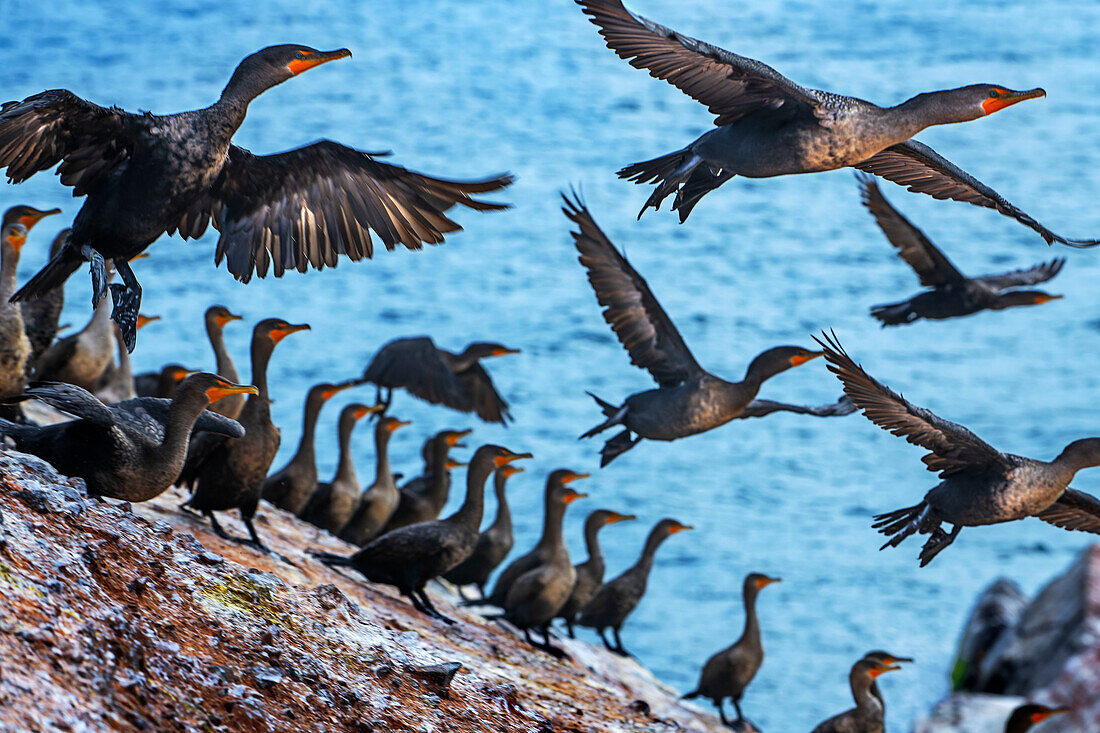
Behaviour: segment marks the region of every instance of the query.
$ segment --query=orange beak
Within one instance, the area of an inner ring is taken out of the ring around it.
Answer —
[[[189,370],[179,369],[172,373],[171,378],[174,381],[178,383],[194,372]]]
[[[32,213],[23,215],[19,220],[22,225],[26,228],[28,232],[43,218],[62,213],[58,207],[47,211],[42,211],[36,210]]]
[[[495,465],[498,467],[503,466],[513,461],[533,458],[532,453],[523,453],[519,454],[513,453],[508,453],[508,454],[496,456],[494,459]]]
[[[692,530],[694,528],[692,526],[679,524],[670,528],[669,533],[670,535],[675,534],[682,531]]]
[[[510,477],[526,470],[522,467],[516,466],[510,464],[505,466],[501,469],[506,477]]]
[[[405,421],[395,420],[387,424],[386,429],[392,434],[401,428],[412,424],[412,421]],[[383,405],[375,405],[375,411],[382,409]]]
[[[454,431],[445,437],[445,441],[449,447],[465,447],[459,445],[460,440],[464,437],[472,433],[472,429],[467,429],[462,431]]]
[[[207,389],[206,394],[210,402],[214,402],[228,396],[238,394],[250,394],[254,395],[258,394],[258,390],[255,386],[234,384],[226,381],[224,381]]]
[[[1031,715],[1032,722],[1037,723],[1041,722],[1053,716],[1070,712],[1072,709],[1068,707],[1058,707],[1034,713]]]
[[[376,406],[366,407],[364,406],[357,409],[354,414],[355,419],[358,420],[370,414],[380,411],[383,407],[380,405],[374,405]],[[332,392],[339,391],[339,389]],[[341,387],[342,390],[345,387]]]
[[[1022,101],[1035,98],[1046,97],[1046,92],[1041,88],[1024,91],[1015,91],[1003,89],[998,89],[999,95],[996,97],[990,97],[982,102],[983,111],[988,115]]]
[[[590,474],[586,473],[572,473],[568,475],[561,479],[561,483],[564,485],[568,484],[574,481],[590,477]]]
[[[584,493],[579,493],[571,489],[567,489],[563,497],[564,504],[568,505],[576,500],[587,497],[588,495]]]
[[[467,465],[467,463],[456,460],[452,458],[448,458],[446,462],[446,469],[450,470]]]
[[[270,337],[273,343],[277,344],[287,336],[293,333],[306,330],[310,330],[309,324],[293,325],[288,325],[274,328],[270,332]]]
[[[347,389],[354,385],[351,384],[342,384],[338,385],[335,385],[322,391],[321,395],[323,400],[328,400],[338,393]],[[368,410],[365,414],[376,412],[382,409],[381,404],[368,409]]]
[[[215,317],[215,321],[219,328],[223,328],[228,322],[242,320],[242,316],[229,313],[225,315],[219,315]]]
[[[759,588],[763,588],[769,585],[774,583],[781,582],[781,578],[763,578],[757,580],[755,584]]]
[[[605,523],[610,524],[625,521],[637,520],[635,515],[624,515],[616,513],[613,513],[607,516]]]
[[[812,352],[802,355],[796,355],[790,358],[790,363],[793,368],[794,367],[798,366],[818,357],[823,356],[824,352]]]
[[[351,52],[346,48],[328,52],[304,51],[299,52],[300,57],[293,60],[286,66],[292,75],[296,76],[301,73],[317,66],[335,60],[352,56]]]
[[[517,349],[513,349],[504,347],[494,349],[491,355],[497,357],[506,355],[522,353]]]
[[[128,262],[133,262],[142,259],[148,258],[150,255],[146,252],[141,252],[128,260]]]
[[[139,313],[136,323],[136,328],[140,329],[149,323],[154,321],[161,320],[161,316],[147,316]]]
[[[1041,304],[1055,300],[1064,298],[1060,295],[1038,295],[1035,299],[1035,304]]]
[[[880,664],[879,666],[871,670],[869,674],[872,678],[876,678],[882,674],[893,671],[896,671],[902,669],[898,666],[894,665]]]

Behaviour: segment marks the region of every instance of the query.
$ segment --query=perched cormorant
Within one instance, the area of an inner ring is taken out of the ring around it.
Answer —
[[[523,471],[522,467],[508,464],[497,469],[494,475],[494,491],[497,503],[497,514],[489,527],[480,533],[473,553],[462,563],[443,575],[443,577],[460,588],[471,584],[477,586],[481,598],[485,599],[485,586],[491,574],[508,555],[514,543],[514,539],[511,514],[506,495],[506,482],[511,476]]]
[[[1100,534],[1100,499],[1067,487],[1079,469],[1100,466],[1100,437],[1072,441],[1051,463],[1000,452],[963,427],[943,419],[911,403],[870,376],[848,356],[833,335],[824,334],[817,340],[824,348],[829,370],[838,376],[847,395],[872,423],[929,451],[921,460],[943,480],[916,505],[876,516],[874,527],[891,538],[883,547],[895,547],[914,532],[931,535],[919,555],[922,568],[955,539],[963,526],[977,526],[1021,519],[1032,516],[1065,529]],[[940,527],[944,521],[953,525],[950,535]]]
[[[684,222],[698,200],[736,175],[759,178],[853,167],[908,187],[912,191],[992,208],[1038,232],[1048,244],[1055,241],[1072,246],[1095,246],[1100,240],[1069,240],[1053,233],[991,189],[926,146],[910,138],[929,126],[972,121],[1024,100],[1046,96],[1042,88],[1018,92],[994,84],[977,84],[950,90],[922,93],[894,107],[882,108],[861,99],[801,87],[764,64],[683,35],[630,12],[619,0],[575,0],[598,28],[609,48],[630,64],[664,80],[709,108],[717,126],[681,150],[619,170],[618,176],[640,183],[658,183],[639,215],[652,205],[656,210],[667,196],[676,192],[673,208]]]
[[[25,331],[20,306],[8,302],[5,296],[14,292],[17,284],[17,269],[20,251],[27,239],[27,228],[17,221],[12,221],[0,228],[0,400],[21,394],[26,384],[27,360],[32,350]],[[9,417],[18,417],[18,407],[10,404],[4,411]]]
[[[760,573],[751,573],[743,581],[743,599],[745,610],[745,621],[743,633],[731,646],[711,656],[704,665],[697,688],[683,696],[687,700],[701,695],[711,700],[717,708],[723,725],[730,725],[722,705],[724,698],[730,698],[736,710],[738,722],[744,719],[739,702],[745,690],[763,664],[764,654],[756,608],[756,599],[761,589],[780,580]]]
[[[624,515],[614,511],[601,509],[593,512],[587,517],[583,529],[586,548],[588,555],[586,560],[574,566],[575,580],[569,597],[559,610],[556,617],[565,620],[569,637],[575,639],[574,624],[577,616],[581,610],[594,596],[602,584],[605,571],[605,564],[597,533],[604,527],[617,522],[635,520],[636,515]]]
[[[408,482],[399,489],[399,498],[397,507],[383,529],[381,534],[406,525],[437,519],[448,500],[451,480],[450,471],[464,464],[449,457],[449,451],[455,447],[467,447],[460,442],[471,430],[443,430],[428,439],[421,450],[424,461],[424,473]],[[521,470],[513,466],[513,470]]]
[[[255,387],[230,383],[216,375],[200,373],[190,376],[181,383],[171,400],[147,397],[133,399],[107,406],[84,389],[63,383],[40,383],[13,400],[37,399],[77,419],[41,427],[0,422],[0,433],[15,440],[18,450],[41,457],[63,474],[83,478],[90,494],[136,502],[151,500],[169,488],[181,469],[193,428],[236,438],[245,434],[239,423],[206,410],[210,403],[230,394],[257,392]]]
[[[363,546],[380,534],[397,507],[399,498],[395,477],[389,462],[388,446],[394,432],[412,423],[386,415],[375,424],[374,438],[376,457],[376,468],[374,481],[359,494],[350,517],[339,529],[339,537],[352,544]],[[378,405],[378,411],[384,410],[384,405]]]
[[[460,228],[443,213],[457,203],[479,211],[506,208],[472,199],[470,195],[500,190],[513,180],[506,175],[471,182],[436,179],[376,160],[374,155],[325,140],[275,155],[257,156],[231,142],[253,100],[268,89],[320,64],[352,55],[347,49],[324,52],[294,43],[266,47],[240,62],[217,102],[203,109],[162,116],[97,106],[65,90],[52,90],[0,105],[0,164],[13,184],[56,165],[62,184],[74,187],[74,196],[88,196],[60,253],[14,296],[18,300],[29,299],[59,285],[85,261],[92,262],[94,304],[107,293],[104,260],[114,260],[123,284],[112,286],[115,313],[132,351],[141,290],[126,261],[168,232],[187,238],[202,236],[210,222],[221,232],[214,263],[225,260],[232,275],[244,282],[271,269],[276,277],[291,269],[335,267],[340,253],[355,261],[372,255],[371,229],[389,250],[403,243],[409,250],[443,242],[444,234]]]
[[[1038,290],[1011,290],[1015,288],[1045,282],[1059,273],[1065,263],[1062,257],[1027,269],[974,278],[964,276],[937,247],[886,200],[872,176],[859,175],[862,200],[897,253],[916,273],[921,284],[932,289],[901,302],[871,307],[871,315],[887,326],[910,323],[920,319],[943,319],[971,314],[986,309],[998,310],[1016,306],[1041,304],[1063,297]]]
[[[548,475],[544,491],[544,518],[541,535],[532,550],[508,564],[497,577],[491,594],[479,602],[503,608],[512,584],[522,575],[547,561],[552,550],[555,523],[560,524],[560,516],[555,520],[558,509],[561,505],[559,499],[567,485],[575,481],[589,477],[588,473],[577,473],[568,469],[557,469]]]
[[[1053,716],[1070,712],[1073,708],[1067,707],[1053,708],[1039,704],[1028,703],[1021,705],[1014,709],[1006,722],[1004,733],[1026,733],[1035,725]]]
[[[488,342],[472,342],[460,354],[438,348],[429,336],[397,339],[386,344],[377,352],[365,370],[361,381],[375,384],[379,389],[379,400],[384,387],[387,391],[384,404],[389,405],[394,388],[403,388],[414,396],[433,404],[440,404],[459,411],[477,414],[483,421],[503,424],[512,419],[506,402],[497,392],[489,375],[479,361],[483,359],[519,353],[519,350]]]
[[[369,407],[358,403],[346,405],[341,411],[338,422],[338,436],[339,454],[336,472],[331,482],[322,482],[317,484],[305,507],[299,512],[299,517],[305,521],[335,534],[348,522],[360,499],[360,489],[350,445],[352,432],[356,423],[364,417],[378,410],[380,406]]]
[[[53,342],[58,330],[59,319],[64,305],[64,288],[59,286],[42,294],[36,298],[25,301],[20,304],[25,330],[31,346],[31,352],[27,362],[28,375],[32,372],[40,357]],[[66,227],[57,234],[50,246],[49,255],[51,259],[58,253],[65,239],[71,230]]]
[[[884,716],[885,710],[883,701],[872,693],[871,688],[877,677],[884,673],[900,669],[900,667],[866,655],[854,664],[849,675],[850,686],[856,707],[834,716],[817,725],[811,733],[885,733]]]
[[[875,650],[865,654],[863,659],[868,659],[888,665],[896,665],[914,662],[913,658],[905,657],[897,657],[888,652],[881,650]],[[875,697],[884,705],[884,699],[880,690],[876,679],[872,681],[870,688],[871,694]]]
[[[251,522],[261,498],[262,485],[279,446],[280,432],[271,421],[267,369],[274,348],[285,336],[311,328],[307,324],[293,325],[280,318],[267,318],[254,325],[251,343],[251,380],[258,390],[248,398],[238,420],[245,431],[244,437],[230,439],[207,433],[195,437],[179,482],[193,489],[193,494],[184,505],[199,511],[208,517],[215,532],[222,538],[236,540],[222,529],[213,512],[238,509],[242,520],[249,532],[251,544],[266,550]]]
[[[223,332],[225,325],[233,321],[242,320],[242,316],[234,314],[222,305],[213,305],[204,312],[204,324],[215,358],[215,373],[230,381],[239,381],[239,374],[225,344]],[[239,416],[246,400],[242,394],[221,400],[212,409],[222,415],[235,419]]]
[[[483,514],[484,484],[494,470],[512,461],[532,457],[529,453],[517,454],[505,448],[486,444],[477,450],[468,467],[466,497],[460,508],[448,518],[406,526],[379,537],[350,557],[325,553],[317,554],[318,559],[331,566],[355,568],[370,581],[394,586],[421,612],[449,623],[453,621],[437,611],[425,591],[426,583],[455,567],[469,557],[477,543],[479,525]]]
[[[0,221],[0,229],[16,223],[21,224],[29,233],[43,218],[62,213],[58,207],[48,210],[40,210],[28,205],[17,205],[6,209]]]
[[[601,586],[593,598],[582,610],[576,621],[578,625],[595,629],[606,647],[610,650],[624,656],[628,655],[620,639],[620,630],[626,619],[638,604],[645,592],[655,553],[664,540],[675,533],[693,528],[667,517],[656,524],[649,534],[640,557],[636,563],[617,577]],[[611,628],[615,639],[615,647],[609,643],[605,635],[606,628]]]
[[[855,408],[846,400],[819,407],[805,407],[755,399],[763,381],[822,354],[795,346],[779,346],[763,352],[752,361],[742,382],[729,382],[707,372],[696,361],[675,326],[651,292],[647,284],[599,228],[581,200],[565,198],[564,214],[580,228],[571,234],[599,303],[604,307],[603,316],[630,355],[631,364],[648,370],[660,387],[632,395],[619,407],[592,395],[608,419],[580,436],[588,438],[617,425],[625,429],[606,442],[600,453],[603,467],[644,439],[670,441],[710,430],[737,418],[757,417],[780,411],[827,416],[851,414]]]
[[[284,467],[268,476],[263,483],[262,492],[263,498],[282,509],[297,515],[304,509],[318,483],[314,444],[316,424],[322,407],[327,401],[340,392],[350,387],[351,383],[334,384],[324,383],[315,385],[308,390],[304,404],[302,431],[296,452]]]

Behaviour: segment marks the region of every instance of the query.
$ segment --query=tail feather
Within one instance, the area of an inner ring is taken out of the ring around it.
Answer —
[[[11,297],[10,302],[19,302],[39,298],[44,294],[60,286],[80,267],[84,260],[77,255],[68,247],[64,246],[59,253],[48,262],[45,266]]]
[[[311,556],[328,566],[333,567],[352,567],[351,557],[327,552],[311,552]]]
[[[734,173],[721,170],[708,165],[697,167],[677,193],[672,209],[678,212],[681,223],[685,222],[696,204],[709,192],[719,187],[735,175]]]
[[[911,301],[905,301],[903,302],[873,306],[870,311],[871,315],[882,323],[883,327],[888,326],[907,324],[919,319],[919,315],[912,308]]]
[[[632,439],[629,430],[624,430],[607,441],[601,450],[601,468],[605,467],[617,457],[634,447],[641,438]]]
[[[625,406],[622,407],[613,405],[603,400],[591,392],[585,392],[597,402],[607,420],[583,433],[580,438],[589,438],[617,424],[621,424],[626,412]]]
[[[633,164],[620,170],[618,176],[640,184],[657,183],[656,187],[639,213],[639,219],[650,206],[658,211],[664,199],[688,181],[697,167],[703,163],[703,159],[696,155],[689,147],[657,158]]]
[[[701,692],[698,688],[682,695],[680,699],[693,699],[701,695]]]

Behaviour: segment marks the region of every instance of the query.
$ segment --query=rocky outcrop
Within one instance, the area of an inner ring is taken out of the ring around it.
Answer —
[[[463,621],[452,628],[423,617],[388,590],[328,569],[305,554],[311,548],[345,553],[348,547],[285,513],[265,506],[256,522],[261,535],[287,561],[217,538],[202,521],[176,509],[185,497],[175,491],[135,507],[87,499],[80,481],[65,479],[36,458],[0,449],[0,730],[97,731],[101,730],[438,732],[491,731],[720,731],[716,718],[680,704],[676,695],[638,664],[586,643],[561,640],[574,662],[559,662],[529,647],[510,633],[442,600],[444,613]]]
[[[1009,581],[999,580],[980,596],[961,639],[958,658],[952,675],[955,692],[937,705],[930,716],[916,725],[917,733],[944,733],[956,731],[998,731],[1004,729],[990,725],[999,718],[1001,727],[1011,708],[1026,700],[1074,708],[1071,714],[1050,719],[1040,728],[1045,733],[1100,730],[1100,546],[1091,546],[1069,569],[1046,585],[1029,603]]]

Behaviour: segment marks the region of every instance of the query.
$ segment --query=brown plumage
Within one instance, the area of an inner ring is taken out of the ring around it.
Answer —
[[[333,566],[354,568],[370,581],[395,586],[419,611],[448,623],[455,623],[437,611],[425,591],[425,584],[456,566],[468,557],[476,545],[483,507],[485,481],[496,468],[515,460],[529,458],[531,454],[517,454],[500,446],[486,445],[478,449],[469,465],[465,500],[460,508],[448,518],[403,527],[378,538],[350,557],[323,553],[316,555],[321,561]]]
[[[602,584],[605,571],[605,564],[603,554],[599,544],[598,533],[603,527],[613,523],[637,519],[634,515],[624,515],[614,511],[601,509],[593,512],[587,517],[584,526],[584,538],[588,556],[586,560],[575,565],[575,581],[569,597],[556,616],[565,621],[570,639],[575,637],[574,624],[577,616],[581,610],[594,596]]]
[[[815,727],[812,733],[884,733],[885,729],[884,722],[885,708],[882,700],[874,695],[871,690],[876,678],[881,674],[899,669],[900,667],[879,660],[873,657],[866,656],[852,666],[849,676],[849,681],[852,694],[856,707],[827,719]]]
[[[261,498],[262,485],[279,446],[280,430],[271,422],[267,370],[274,347],[287,335],[310,328],[307,324],[293,325],[280,318],[268,318],[257,323],[253,330],[251,346],[251,379],[258,390],[247,401],[238,421],[246,429],[243,437],[229,439],[207,433],[196,437],[179,481],[193,489],[193,494],[184,505],[200,511],[210,519],[214,531],[223,538],[241,541],[225,533],[213,512],[237,509],[250,535],[249,543],[266,550],[251,521]]]
[[[582,610],[576,621],[578,625],[596,629],[606,648],[625,657],[629,654],[621,643],[620,630],[626,619],[634,610],[644,595],[657,548],[672,534],[693,528],[672,519],[662,519],[650,532],[638,561],[619,576],[601,586],[593,598]],[[609,643],[604,633],[608,627],[613,631],[615,647]]]
[[[387,415],[376,423],[374,435],[376,458],[376,468],[374,482],[364,489],[359,496],[352,515],[339,530],[339,538],[356,545],[363,546],[380,534],[398,505],[398,493],[388,455],[389,442],[395,432],[411,423]]]
[[[263,498],[282,509],[297,514],[304,509],[318,483],[318,478],[315,455],[315,433],[317,421],[323,405],[336,394],[350,387],[351,383],[336,384],[322,383],[310,388],[305,397],[302,426],[299,443],[295,453],[286,465],[266,478],[262,490]]]
[[[64,306],[64,287],[57,287],[43,293],[37,298],[21,302],[21,310],[26,334],[32,349],[27,364],[28,375],[32,372],[40,357],[53,342],[58,332],[59,318]],[[71,230],[67,228],[57,234],[51,244],[49,255],[51,259],[56,255]]]

